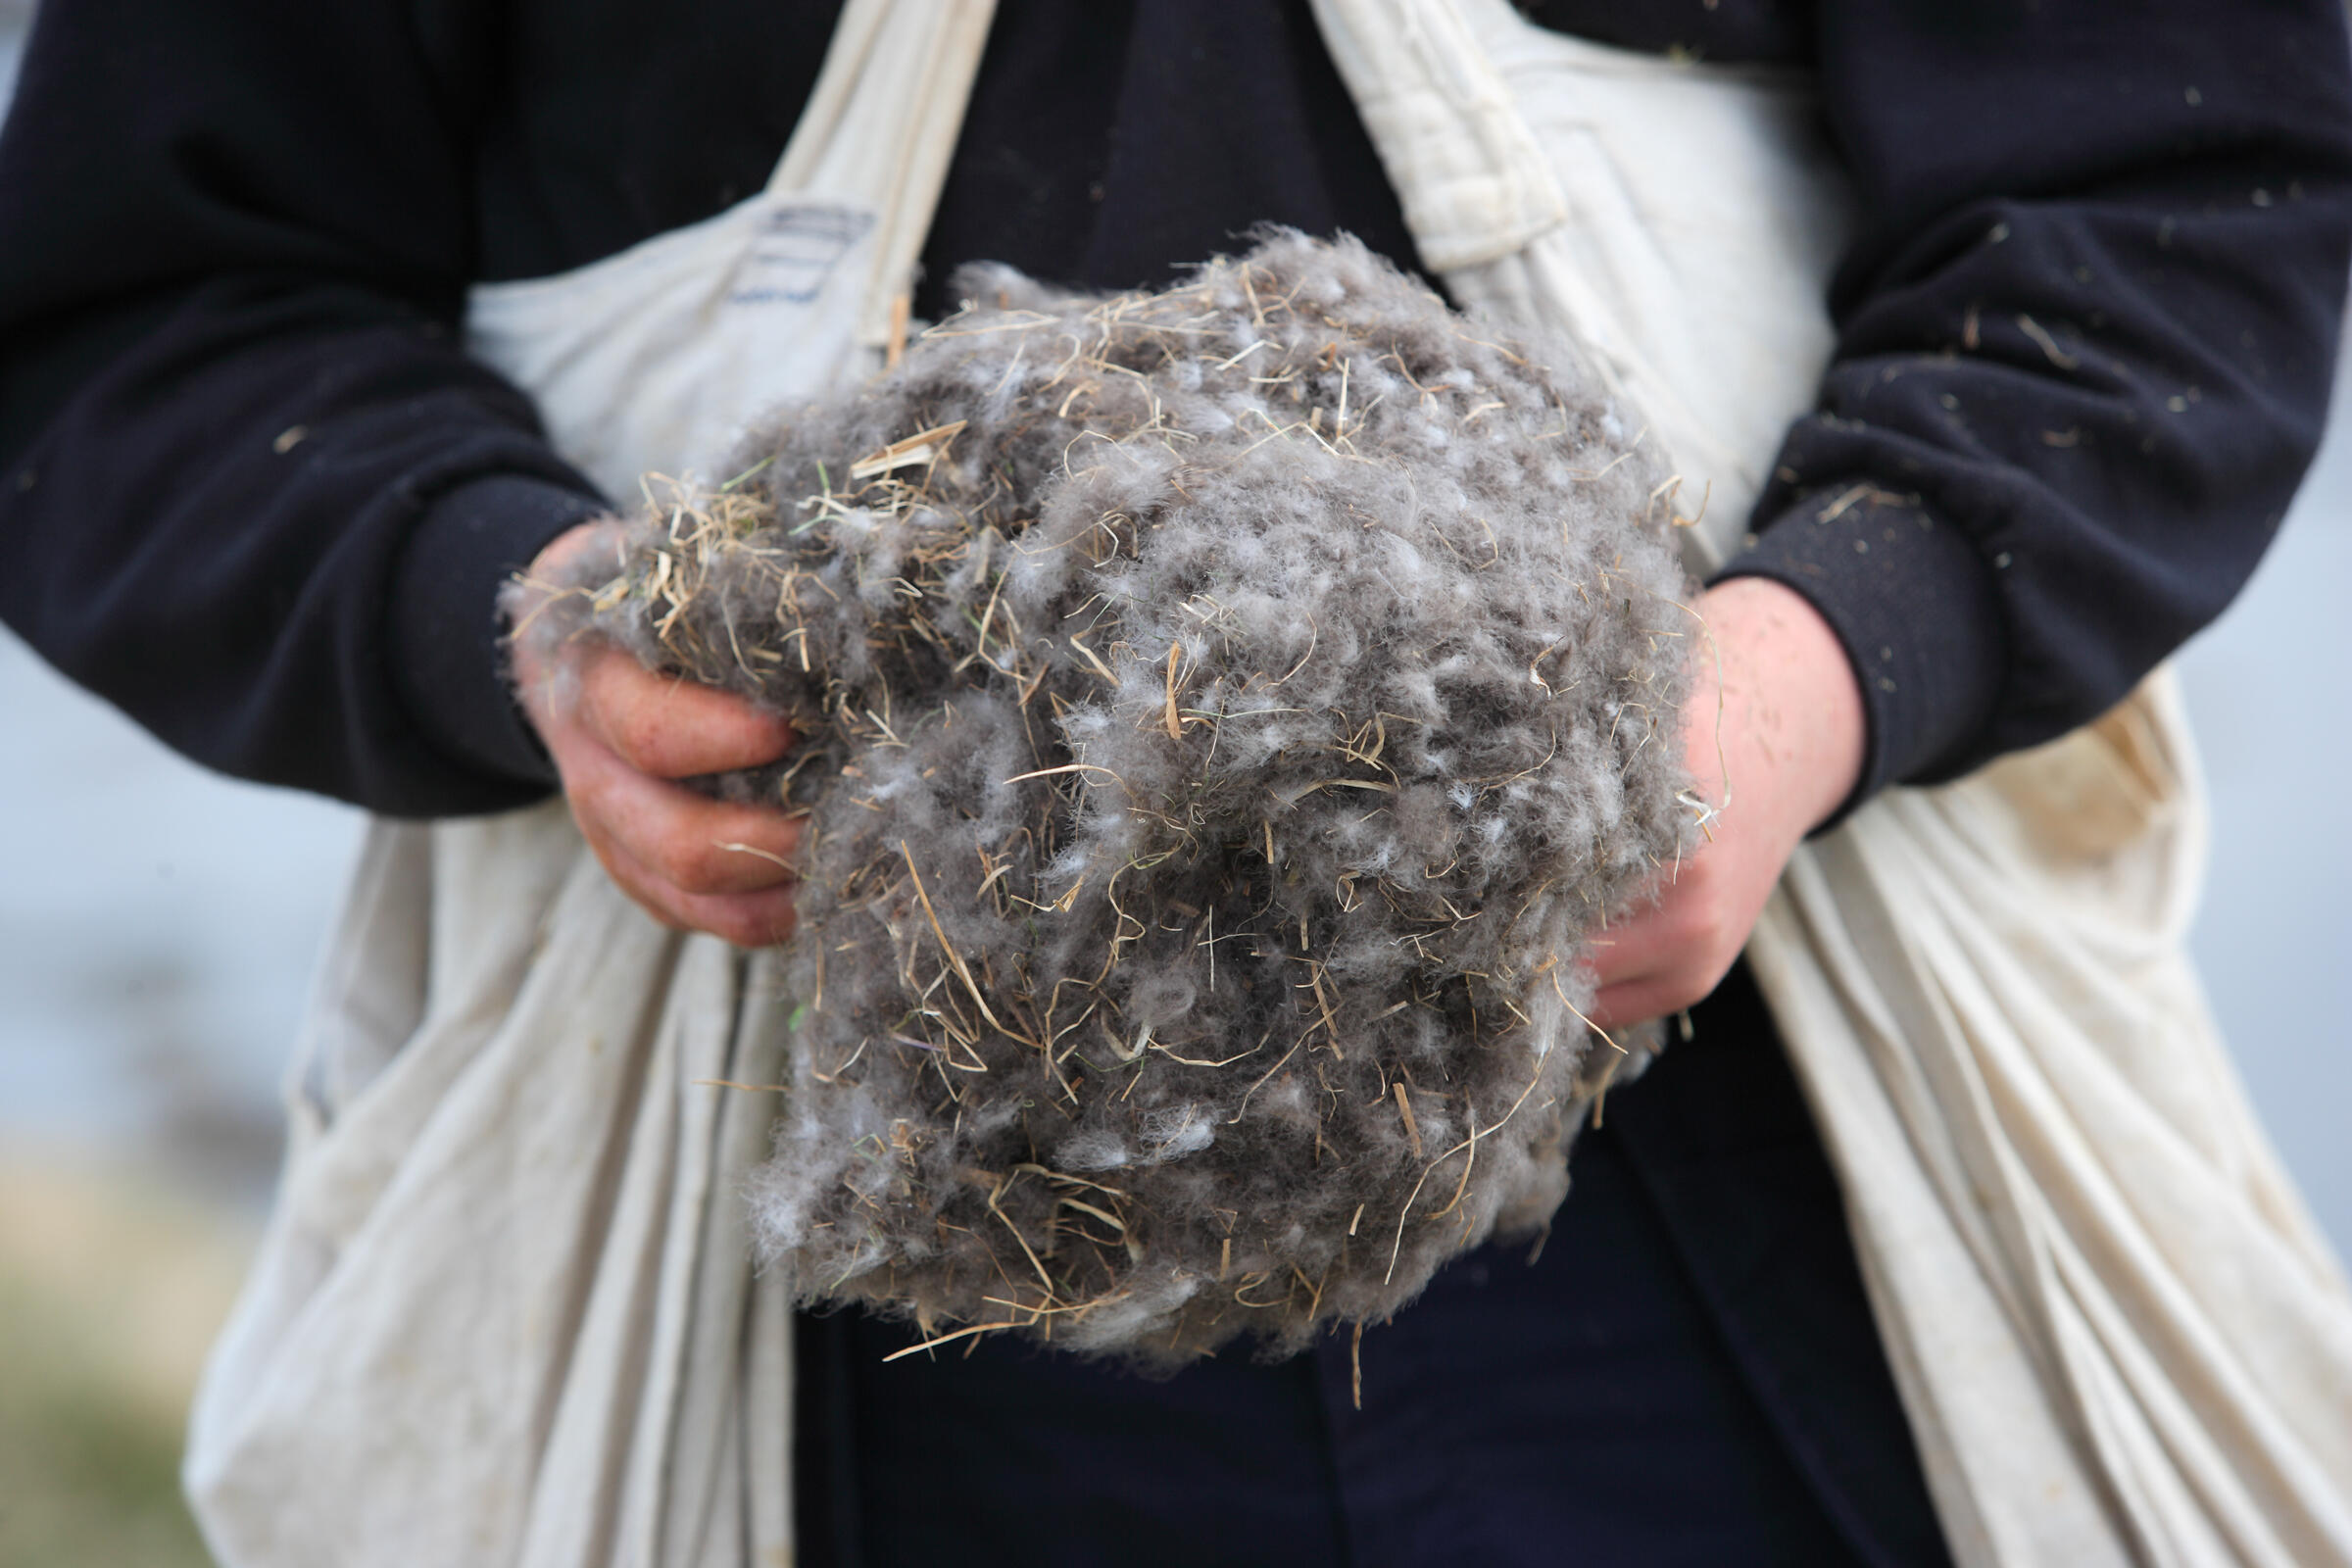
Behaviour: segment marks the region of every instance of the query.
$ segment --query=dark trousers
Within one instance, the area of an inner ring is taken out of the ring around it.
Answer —
[[[1412,1307],[1362,1337],[1362,1410],[1353,1407],[1348,1334],[1285,1363],[1258,1365],[1245,1346],[1156,1382],[1016,1342],[990,1340],[883,1365],[910,1332],[851,1311],[800,1321],[800,1562],[811,1568],[1006,1563],[1026,1568],[1435,1565],[1931,1565],[1948,1561],[1857,1273],[1837,1186],[1768,1018],[1742,967],[1693,1016],[1694,1036],[1607,1099],[1604,1124],[1582,1135],[1571,1161],[1572,1189],[1543,1249],[1490,1246],[1453,1262]]]

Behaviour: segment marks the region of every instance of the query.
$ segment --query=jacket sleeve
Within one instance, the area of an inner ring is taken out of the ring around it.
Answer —
[[[547,448],[527,398],[465,357],[456,336],[474,253],[468,155],[473,78],[485,66],[471,7],[411,8],[383,0],[297,8],[235,0],[191,9],[137,0],[48,0],[39,13],[0,150],[0,615],[54,663],[196,760],[242,776],[320,791],[396,815],[500,809],[545,793],[550,773],[502,686],[492,609],[497,582],[557,532],[600,509],[593,488]]]
[[[1815,35],[1830,129],[1855,173],[1865,225],[1832,291],[1839,343],[1816,411],[1791,429],[1732,574],[1773,577],[1808,596],[1838,632],[1863,682],[1870,734],[1858,802],[1886,782],[1941,780],[2096,717],[2230,601],[2272,536],[2323,431],[2352,236],[2352,71],[2338,0],[1826,0]]]

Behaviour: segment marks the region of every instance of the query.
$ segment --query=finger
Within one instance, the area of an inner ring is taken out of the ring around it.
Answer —
[[[1653,967],[1629,971],[1611,983],[1599,985],[1590,1011],[1592,1020],[1606,1030],[1645,1021],[1691,1007],[1713,993],[1738,957],[1738,948],[1727,950],[1703,949],[1674,953]]]
[[[796,921],[797,881],[760,892],[713,895],[685,893],[634,859],[623,847],[608,843],[598,853],[612,880],[655,918],[672,929],[710,933],[742,948],[754,949],[781,944],[791,935]]]
[[[1704,992],[1690,994],[1692,988],[1665,975],[1650,975],[1600,990],[1588,1011],[1591,1022],[1604,1031],[1611,1033],[1685,1009],[1702,999]]]
[[[1593,1000],[1589,1009],[1592,1021],[1607,1031],[1642,1022],[1688,1006],[1712,988],[1713,980],[1706,971],[1713,960],[1713,951],[1693,936],[1676,910],[1661,905],[1607,930],[1584,956],[1593,984]]]
[[[727,692],[648,671],[623,650],[607,647],[584,656],[581,671],[581,712],[590,731],[640,771],[662,778],[681,778],[762,765],[781,758],[796,738],[790,722]]]
[[[1590,938],[1579,957],[1591,974],[1596,993],[1665,967],[1671,961],[1677,936],[1662,910],[1652,907],[1615,923]]]
[[[600,749],[577,759],[565,784],[584,833],[615,842],[654,879],[691,895],[722,895],[757,892],[789,882],[804,821],[768,808],[714,801],[674,784],[637,772],[615,754]]]
[[[1744,942],[1755,915],[1752,904],[1726,882],[1737,863],[1725,855],[1702,854],[1683,862],[1671,875],[1654,883],[1639,904],[1591,937],[1584,956],[1600,990],[1646,973],[1675,969],[1697,971],[1718,960],[1725,968]]]

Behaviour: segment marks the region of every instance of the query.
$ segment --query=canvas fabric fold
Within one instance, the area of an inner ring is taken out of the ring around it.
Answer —
[[[739,1180],[767,1151],[788,999],[768,958],[662,929],[612,886],[558,803],[499,817],[431,825],[373,823],[319,975],[286,1086],[291,1147],[253,1277],[210,1364],[191,1425],[185,1481],[209,1545],[227,1568],[514,1564],[524,1568],[776,1568],[792,1559],[788,1288],[753,1272]],[[561,277],[477,287],[468,305],[468,347],[533,394],[558,446],[615,497],[633,498],[642,472],[712,474],[745,417],[871,374],[903,308],[990,24],[991,0],[849,0],[810,101],[766,191],[715,217]]]
[[[2161,670],[2120,708],[2078,733],[1937,789],[1895,789],[1797,854],[1746,950],[1838,1170],[1864,1274],[1947,1536],[1961,1564],[2352,1564],[2352,1292],[2251,1114],[2184,955],[2207,839],[2195,754],[2171,676]],[[1426,256],[1465,306],[1563,332],[1644,418],[1681,476],[1696,570],[1730,555],[1789,421],[1809,410],[1833,345],[1826,283],[1849,224],[1842,179],[1818,136],[1807,81],[1785,73],[1684,65],[1544,32],[1498,0],[1315,0],[1316,13]]]

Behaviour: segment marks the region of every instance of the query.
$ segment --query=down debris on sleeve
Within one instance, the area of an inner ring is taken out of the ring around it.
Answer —
[[[1865,228],[1832,294],[1840,342],[1816,413],[1793,426],[1757,514],[1752,544],[1726,573],[1775,577],[1808,596],[1838,631],[1862,682],[1872,735],[1857,802],[1887,782],[1942,779],[2092,719],[2230,602],[2269,542],[2317,445],[2324,421],[2352,239],[2352,80],[2341,8],[2328,0],[2273,0],[2257,5],[1939,5],[1825,4],[1816,38],[1831,130],[1857,178]]]

